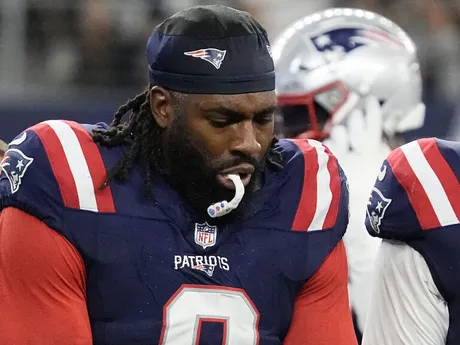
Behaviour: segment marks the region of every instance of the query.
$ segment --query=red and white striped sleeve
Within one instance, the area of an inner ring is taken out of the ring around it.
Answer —
[[[292,230],[297,231],[313,231],[329,229],[335,226],[337,221],[342,193],[341,188],[341,184],[344,179],[341,175],[339,166],[336,159],[325,145],[315,140],[290,140],[297,145],[302,152],[304,157],[304,168],[303,185],[300,199],[296,214],[292,226]]]
[[[412,206],[424,230],[432,228],[454,224],[459,222],[460,212],[460,185],[455,174],[442,154],[434,138],[430,138],[411,142],[395,150],[388,159],[396,178],[401,184],[405,190]]]
[[[294,313],[290,329],[284,343],[286,345],[295,344],[300,345],[339,344],[356,345],[357,341],[355,336],[349,304],[347,287],[348,281],[347,258],[342,238],[348,224],[348,187],[346,178],[340,167],[336,158],[324,144],[314,140],[290,140],[298,147],[303,157],[303,179],[300,197],[291,230],[301,232],[311,232],[316,236],[315,247],[306,248],[311,256],[311,262],[318,260],[318,266],[314,273],[306,282],[299,292],[295,301]]]
[[[60,190],[63,202],[66,207],[97,212],[114,212],[114,205],[110,187],[99,190],[106,177],[106,170],[99,149],[92,139],[90,133],[81,125],[71,121],[49,120],[30,128],[39,136],[44,147]]]
[[[442,142],[434,138],[427,138],[411,142],[393,151],[384,162],[371,194],[367,209],[366,225],[370,234],[378,237],[394,239],[402,239],[415,236],[423,231],[458,224],[460,217],[460,165],[458,165],[458,152],[455,147],[447,146],[440,146]]]
[[[29,128],[12,141],[1,163],[2,169],[0,177],[0,209],[10,206],[18,208],[45,222],[50,227],[56,229],[62,227],[62,212],[67,208],[96,212],[115,212],[115,207],[110,186],[103,189],[98,188],[103,184],[106,177],[106,168],[98,146],[94,143],[88,130],[81,125],[71,121],[57,120],[43,122]]]

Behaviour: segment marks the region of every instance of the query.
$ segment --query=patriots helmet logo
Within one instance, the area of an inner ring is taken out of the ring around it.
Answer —
[[[385,214],[385,213],[392,201],[392,199],[389,199],[383,196],[382,192],[378,189],[374,187],[371,193],[371,196],[368,203],[366,212],[370,224],[372,228],[376,233],[380,233],[380,228],[381,222]]]
[[[195,235],[194,239],[196,244],[200,245],[203,249],[214,246],[216,244],[217,232],[217,227],[215,226],[211,226],[206,222],[202,224],[198,223],[195,223]]]
[[[312,43],[319,52],[323,53],[326,60],[331,61],[336,61],[343,57],[346,54],[354,50],[363,46],[367,46],[377,44],[384,44],[399,47],[403,47],[403,43],[391,35],[383,31],[370,28],[339,28],[323,32],[311,38]]]
[[[201,49],[193,51],[185,52],[184,51],[184,55],[189,56],[196,58],[198,58],[208,62],[213,65],[216,69],[219,69],[226,56],[226,50],[221,50],[214,48],[207,48],[205,49]]]
[[[10,149],[6,151],[6,152],[4,157],[0,164],[2,174],[4,173],[8,179],[10,183],[11,189],[12,194],[16,193],[19,189],[23,178],[29,166],[33,163],[34,159],[25,155],[21,150],[15,149]]]

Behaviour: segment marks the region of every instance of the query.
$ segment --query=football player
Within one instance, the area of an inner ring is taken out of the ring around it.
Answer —
[[[311,138],[323,141],[338,158],[348,178],[350,186],[350,223],[344,239],[349,260],[350,286],[350,300],[357,319],[358,327],[362,332],[369,295],[369,285],[379,241],[368,236],[364,226],[365,207],[368,201],[368,195],[382,161],[394,146],[400,145],[402,133],[419,127],[423,124],[425,108],[421,100],[421,83],[415,46],[409,36],[394,23],[378,14],[358,9],[340,8],[331,8],[302,18],[294,23],[278,36],[272,47],[277,77],[276,85],[279,107],[279,134],[289,138]]]
[[[214,344],[309,345],[330,344],[355,345],[347,288],[347,260],[342,238],[348,223],[348,194],[345,177],[336,159],[325,146],[314,140],[275,140],[273,131],[276,103],[274,66],[266,31],[248,13],[215,5],[189,8],[168,18],[154,30],[147,43],[149,88],[119,108],[111,124],[83,125],[68,121],[52,120],[38,124],[22,132],[8,148],[0,183],[0,344],[69,345],[159,344],[166,345]]]
[[[431,138],[427,138],[411,142],[396,149],[385,160],[374,185],[367,209],[366,228],[371,235],[383,239],[377,258],[375,279],[372,285],[371,301],[364,331],[363,345],[448,345],[460,343],[460,250],[460,143]]]

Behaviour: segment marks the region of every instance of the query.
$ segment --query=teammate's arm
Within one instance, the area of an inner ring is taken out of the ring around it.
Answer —
[[[308,281],[299,294],[295,303],[294,313],[290,329],[283,345],[328,345],[332,344],[349,345],[357,345],[357,340],[354,331],[349,303],[347,286],[348,282],[348,272],[346,254],[342,240],[329,255],[315,274]]]
[[[363,336],[363,345],[445,345],[449,321],[449,314],[446,302],[438,291],[426,262],[420,254],[408,245],[402,242],[390,240],[383,240],[377,259],[375,277],[372,290],[372,295]]]
[[[9,207],[3,210],[0,215],[0,344],[30,345],[92,345],[91,331],[86,304],[85,269],[81,258],[73,246],[63,237],[35,218],[17,209]]]

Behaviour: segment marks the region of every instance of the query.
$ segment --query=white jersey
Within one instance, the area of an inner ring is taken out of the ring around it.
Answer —
[[[349,289],[350,303],[356,316],[358,327],[362,331],[364,326],[370,295],[369,284],[372,278],[376,256],[381,239],[370,236],[365,227],[366,208],[372,188],[374,184],[382,162],[391,151],[387,144],[382,141],[382,128],[379,122],[380,113],[368,114],[375,122],[366,128],[360,124],[356,125],[351,117],[348,126],[337,125],[332,128],[330,138],[323,142],[336,156],[348,179],[350,200],[349,208],[350,212],[349,226],[344,237],[344,242],[346,247],[349,266]],[[362,120],[362,114],[357,113],[356,119]]]
[[[442,345],[446,344],[446,338],[449,325],[449,313],[447,304],[439,292],[434,282],[430,271],[423,257],[415,250],[403,242],[388,240],[383,240],[376,262],[376,272],[372,287],[372,293],[367,320],[364,330],[362,345]]]

